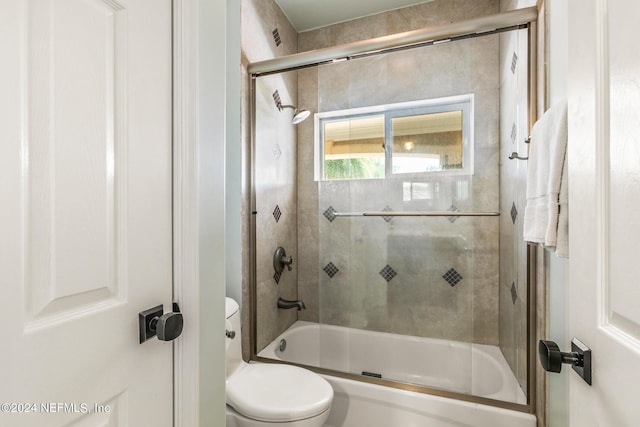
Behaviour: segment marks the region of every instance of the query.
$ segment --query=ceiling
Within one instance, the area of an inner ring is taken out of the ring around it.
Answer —
[[[275,0],[298,32],[303,32],[325,26],[387,11],[401,8],[416,4],[429,2],[434,0]]]

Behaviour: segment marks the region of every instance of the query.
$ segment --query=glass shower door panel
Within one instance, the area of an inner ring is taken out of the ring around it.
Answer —
[[[351,218],[336,216],[349,210],[350,181],[326,181],[318,183],[318,215],[319,219],[318,248],[319,269],[317,271],[318,279],[318,320],[320,352],[319,357],[319,367],[342,372],[351,372],[351,353],[350,328],[351,323],[353,290],[350,283],[351,249],[352,242],[350,238],[352,223]]]
[[[505,226],[513,227],[510,210],[501,197],[511,184],[501,181],[506,150],[511,149],[512,117],[502,113],[501,83],[503,60],[499,37],[495,35],[320,66],[312,70],[300,70],[299,101],[324,117],[364,114],[363,110],[469,94],[470,102],[468,136],[474,143],[469,153],[459,151],[460,117],[453,115],[443,122],[450,125],[435,130],[430,115],[417,112],[401,115],[385,123],[385,175],[351,174],[330,177],[315,173],[323,162],[355,158],[360,166],[364,154],[381,159],[380,136],[354,132],[363,126],[348,125],[351,149],[340,146],[346,139],[336,130],[330,130],[331,144],[310,146],[313,139],[320,140],[316,129],[304,125],[298,128],[298,221],[305,221],[311,208],[316,219],[317,236],[299,237],[300,249],[310,240],[317,241],[316,273],[319,366],[337,371],[512,402],[520,401],[504,394],[505,378],[518,389],[522,364],[514,365],[509,352],[522,354],[522,340],[508,319],[520,318],[526,301],[520,288],[525,281],[518,277],[516,305],[511,301],[510,286],[500,272],[503,265],[501,235]],[[400,217],[392,214],[407,211],[451,211],[450,217]],[[456,217],[457,211],[494,212],[502,207],[501,217]],[[393,171],[393,159],[407,159],[406,168]],[[429,166],[426,159],[437,156],[439,168]],[[472,157],[473,169],[457,167]],[[424,134],[438,134],[438,140],[423,141]],[[358,216],[362,212],[379,212],[376,216]],[[523,260],[519,247],[512,256]],[[521,63],[527,54],[518,50]],[[307,278],[298,284],[307,287]],[[509,338],[501,333],[509,329]]]
[[[384,317],[376,326],[388,357],[380,361],[383,376],[395,380],[439,389],[467,394],[471,394],[471,368],[473,325],[473,275],[470,253],[469,240],[460,224],[452,224],[447,217],[424,218],[418,217],[387,217],[375,219],[381,221],[386,233],[386,258],[378,274],[384,281],[379,285],[384,295],[370,313],[377,313],[374,317]],[[391,204],[389,211],[409,210],[401,205]]]

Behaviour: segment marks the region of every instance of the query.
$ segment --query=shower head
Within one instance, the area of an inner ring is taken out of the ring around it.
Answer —
[[[285,105],[279,104],[281,105],[277,105],[279,110],[281,111],[287,108],[293,109],[294,110],[294,114],[292,118],[292,124],[296,125],[300,123],[310,116],[310,111],[305,109],[299,110],[295,106],[291,105]]]
[[[283,111],[283,110],[288,108],[294,110],[294,115],[292,119],[292,124],[296,125],[300,123],[310,116],[310,111],[305,109],[299,110],[296,106],[290,105],[283,105],[281,101],[280,96],[277,90],[273,94],[274,101],[279,111]]]
[[[296,125],[300,123],[310,116],[310,111],[305,109],[299,111],[296,109],[294,113],[294,115],[292,119],[292,124]]]

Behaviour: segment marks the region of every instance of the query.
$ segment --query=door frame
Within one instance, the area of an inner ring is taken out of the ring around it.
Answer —
[[[224,311],[225,284],[236,275],[240,275],[239,267],[227,272],[227,242],[240,244],[239,217],[240,206],[226,203],[226,194],[236,194],[240,198],[240,181],[227,180],[227,151],[233,156],[230,160],[240,166],[240,154],[228,140],[236,136],[235,123],[240,124],[239,98],[240,90],[240,3],[236,0],[173,0],[173,232],[174,280],[173,299],[180,304],[185,320],[183,335],[174,343],[174,426],[225,425],[225,378]],[[238,227],[226,227],[229,216],[233,225],[236,209],[238,214]],[[238,111],[226,107],[238,103]]]
[[[174,427],[190,425],[199,425],[198,415],[199,409],[199,369],[198,362],[199,306],[197,299],[199,291],[198,225],[197,136],[197,84],[195,80],[197,73],[197,29],[197,3],[191,0],[173,0],[172,64],[173,96],[173,261],[173,299],[180,304],[185,317],[186,326],[181,337],[174,342],[174,402]]]

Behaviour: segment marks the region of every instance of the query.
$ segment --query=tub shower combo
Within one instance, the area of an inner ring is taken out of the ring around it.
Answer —
[[[533,426],[535,422],[531,316],[535,311],[531,268],[534,254],[520,238],[526,162],[508,158],[512,152],[526,152],[525,139],[535,118],[535,54],[535,7],[450,24],[305,52],[250,64],[251,125],[250,226],[252,259],[250,348],[253,361],[297,364],[323,374],[335,388],[334,407],[326,425],[420,425]]]

